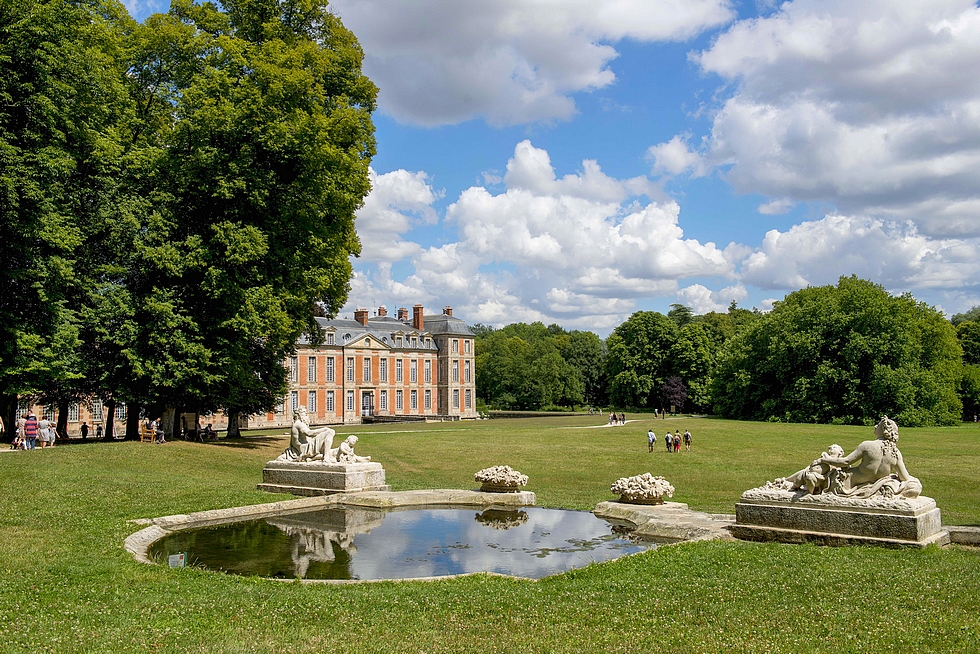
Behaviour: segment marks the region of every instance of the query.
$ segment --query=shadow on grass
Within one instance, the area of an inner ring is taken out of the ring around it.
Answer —
[[[236,449],[255,449],[279,441],[289,434],[280,434],[278,435],[255,436],[235,438],[226,438],[205,443],[206,445],[231,448]]]

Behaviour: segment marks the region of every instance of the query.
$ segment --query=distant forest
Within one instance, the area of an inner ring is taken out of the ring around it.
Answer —
[[[557,325],[516,323],[499,329],[475,324],[477,392],[482,404],[490,408],[531,410],[587,406],[632,409],[671,408],[749,420],[872,425],[883,413],[893,417],[903,426],[949,425],[980,412],[980,306],[947,319],[942,313],[907,294],[892,297],[882,286],[852,276],[842,277],[836,285],[809,287],[789,294],[768,313],[740,308],[733,302],[727,313],[711,312],[696,316],[689,307],[674,303],[667,315],[651,311],[636,312],[603,340],[590,331],[568,331]]]

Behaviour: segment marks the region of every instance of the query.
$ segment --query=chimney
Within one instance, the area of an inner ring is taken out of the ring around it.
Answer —
[[[443,314],[451,317],[453,315],[451,306],[446,306],[443,311]]]
[[[364,326],[368,326],[368,313],[367,309],[359,308],[355,310],[354,315],[355,320]]]
[[[397,311],[397,319],[401,321],[408,321],[408,308],[399,308]]]
[[[378,307],[377,314],[378,317],[386,317],[387,315],[386,307],[382,305],[382,306]]]
[[[413,328],[418,331],[423,331],[424,324],[423,313],[423,305],[419,304],[415,304],[413,308]]]

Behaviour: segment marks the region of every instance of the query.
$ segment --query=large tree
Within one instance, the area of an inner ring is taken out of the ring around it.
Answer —
[[[677,341],[679,330],[674,321],[657,312],[642,311],[632,314],[628,320],[617,327],[607,340],[607,375],[609,382],[609,395],[612,403],[619,406],[647,407],[664,402],[659,392],[671,372],[669,354]]]
[[[880,286],[854,277],[842,277],[836,286],[810,287],[790,294],[769,313],[752,324],[745,332],[735,335],[722,350],[713,381],[715,409],[724,416],[747,419],[870,424],[886,413],[903,425],[951,424],[960,419],[961,405],[957,396],[962,354],[953,327],[939,312],[907,295],[893,297]]]

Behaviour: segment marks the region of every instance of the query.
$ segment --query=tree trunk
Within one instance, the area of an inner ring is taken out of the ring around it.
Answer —
[[[171,406],[167,406],[162,412],[161,423],[158,429],[162,430],[165,435],[172,435],[174,431],[175,416],[176,414],[175,408]]]
[[[169,435],[171,440],[182,439],[186,432],[186,426],[183,419],[184,407],[182,406],[175,409],[175,415],[171,433]]]
[[[8,443],[12,441],[17,429],[18,407],[17,395],[11,394],[0,396],[0,418],[3,422],[4,431],[0,438],[4,442]]]
[[[129,403],[128,408],[125,436],[125,440],[139,440],[140,421],[141,405],[137,403]]]
[[[115,416],[116,400],[111,398],[105,402],[104,406],[105,434],[104,433],[105,440],[114,440],[114,430]]]
[[[226,438],[241,438],[241,434],[239,426],[239,420],[240,412],[236,410],[230,410],[227,412],[228,426],[226,434]]]
[[[59,402],[57,407],[58,413],[56,428],[57,439],[68,440],[67,428],[68,422],[69,402],[65,401]]]

